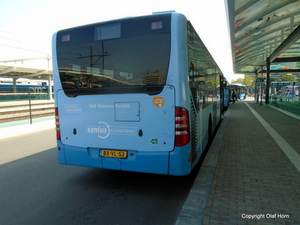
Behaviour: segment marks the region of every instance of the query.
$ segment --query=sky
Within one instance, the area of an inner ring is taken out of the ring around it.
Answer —
[[[106,0],[85,0],[81,1],[67,0],[0,0],[0,60],[41,57],[42,56],[51,55],[51,43],[53,33],[59,30],[76,26],[132,16],[150,15],[154,12],[174,10],[185,15],[191,22],[202,40],[211,53],[228,80],[236,79],[242,76],[233,73],[228,26],[225,9],[224,0]]]

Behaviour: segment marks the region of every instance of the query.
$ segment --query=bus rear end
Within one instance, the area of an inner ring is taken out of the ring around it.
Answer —
[[[189,134],[185,131],[189,126],[188,118],[183,109],[175,107],[175,86],[166,83],[168,72],[171,48],[171,13],[158,15],[117,20],[59,31],[53,37],[54,76],[58,153],[58,159],[61,164],[84,166],[108,169],[166,174],[170,174],[170,156],[172,151],[174,155],[175,143],[179,146],[188,143]],[[176,172],[172,175],[183,175],[189,173],[190,166],[183,172]],[[176,141],[175,134],[179,137]],[[187,156],[184,161],[189,161]]]

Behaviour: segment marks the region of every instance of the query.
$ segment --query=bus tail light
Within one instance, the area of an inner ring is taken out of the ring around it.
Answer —
[[[182,146],[186,144],[190,141],[190,134],[189,119],[188,112],[186,109],[182,108],[176,108],[175,111],[175,146]]]
[[[61,140],[60,127],[59,117],[58,112],[58,108],[55,108],[55,118],[56,130],[56,134],[57,140]]]

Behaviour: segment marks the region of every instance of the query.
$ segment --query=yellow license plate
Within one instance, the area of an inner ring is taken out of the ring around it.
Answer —
[[[111,150],[102,150],[101,155],[103,157],[121,158],[123,159],[127,158],[127,151]]]

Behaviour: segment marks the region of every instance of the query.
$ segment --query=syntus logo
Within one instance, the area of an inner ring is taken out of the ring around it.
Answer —
[[[99,125],[88,125],[86,129],[86,133],[91,134],[97,135],[99,138],[104,139],[111,135],[136,135],[137,131],[137,127],[121,126],[111,126],[109,125],[105,122],[102,121],[97,124]]]
[[[107,138],[110,134],[110,126],[106,123],[102,121],[97,124],[99,125],[91,126],[87,126],[87,133],[92,134],[97,134],[99,138],[103,139]]]

